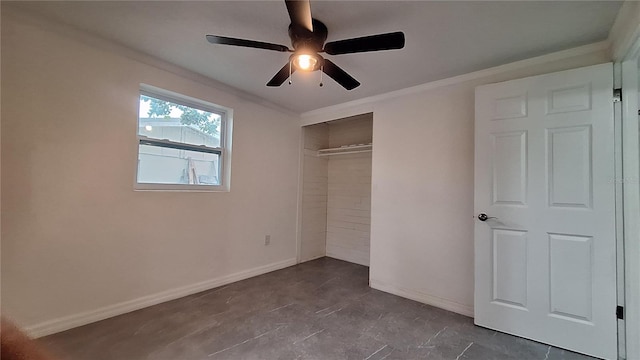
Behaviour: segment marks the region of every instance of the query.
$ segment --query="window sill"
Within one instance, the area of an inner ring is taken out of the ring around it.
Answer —
[[[134,191],[145,191],[168,192],[230,192],[230,189],[228,187],[221,185],[188,185],[166,184],[137,183],[134,187]]]

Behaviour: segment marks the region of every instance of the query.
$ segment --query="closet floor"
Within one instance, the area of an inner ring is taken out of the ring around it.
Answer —
[[[43,344],[62,359],[81,360],[117,359],[122,360],[153,359],[190,360],[217,359],[365,359],[369,360],[394,359],[591,359],[585,356],[513,336],[474,326],[470,318],[375,290],[368,287],[368,268],[329,258],[323,258],[295,266],[70,330],[40,339]]]

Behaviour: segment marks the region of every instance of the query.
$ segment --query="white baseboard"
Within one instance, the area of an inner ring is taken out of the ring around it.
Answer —
[[[305,259],[301,259],[299,263],[307,262],[310,261],[322,258],[326,256],[325,254],[320,254],[322,255],[316,255]]]
[[[371,279],[370,282],[370,286],[375,289],[413,300],[440,308],[470,317],[474,317],[474,311],[472,306],[461,304],[454,301],[427,294],[416,290],[407,289],[395,286],[379,280]]]
[[[368,262],[355,256],[343,256],[345,255],[329,252],[328,251],[326,257],[353,263],[356,264],[368,267],[370,266]]]
[[[181,287],[172,289],[103,307],[97,309],[55,319],[49,320],[41,323],[26,327],[24,330],[32,337],[41,337],[91,323],[151,306],[228,284],[277,270],[291,266],[296,265],[296,259],[294,258],[242,271],[217,278]]]

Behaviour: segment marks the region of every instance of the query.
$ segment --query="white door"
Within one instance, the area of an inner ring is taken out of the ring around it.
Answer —
[[[477,325],[524,337],[563,348],[607,359],[617,359],[615,206],[614,182],[613,67],[610,63],[478,87],[476,93],[475,148],[475,321]],[[482,222],[481,212],[490,217]]]

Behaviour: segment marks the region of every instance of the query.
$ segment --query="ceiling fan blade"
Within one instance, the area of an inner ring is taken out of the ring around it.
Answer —
[[[311,11],[310,4],[309,0],[285,0],[286,5],[292,24],[305,28],[311,32],[313,32],[313,28]]]
[[[343,40],[326,43],[324,47],[325,52],[331,55],[376,51],[398,49],[404,48],[405,42],[405,37],[403,32],[395,32],[391,33],[388,33],[357,38]]]
[[[347,90],[351,90],[359,86],[360,84],[359,82],[335,64],[328,59],[324,59],[322,69],[327,75],[333,79]]]
[[[289,78],[290,72],[290,70],[292,75],[295,70],[296,70],[294,66],[291,66],[291,70],[290,67],[290,63],[288,63],[282,67],[266,85],[270,87],[277,87],[281,85]]]
[[[283,52],[287,52],[291,51],[287,46],[269,43],[250,40],[234,38],[212,35],[206,35],[206,38],[209,43],[214,44],[229,45],[245,47],[262,49],[278,51]]]

